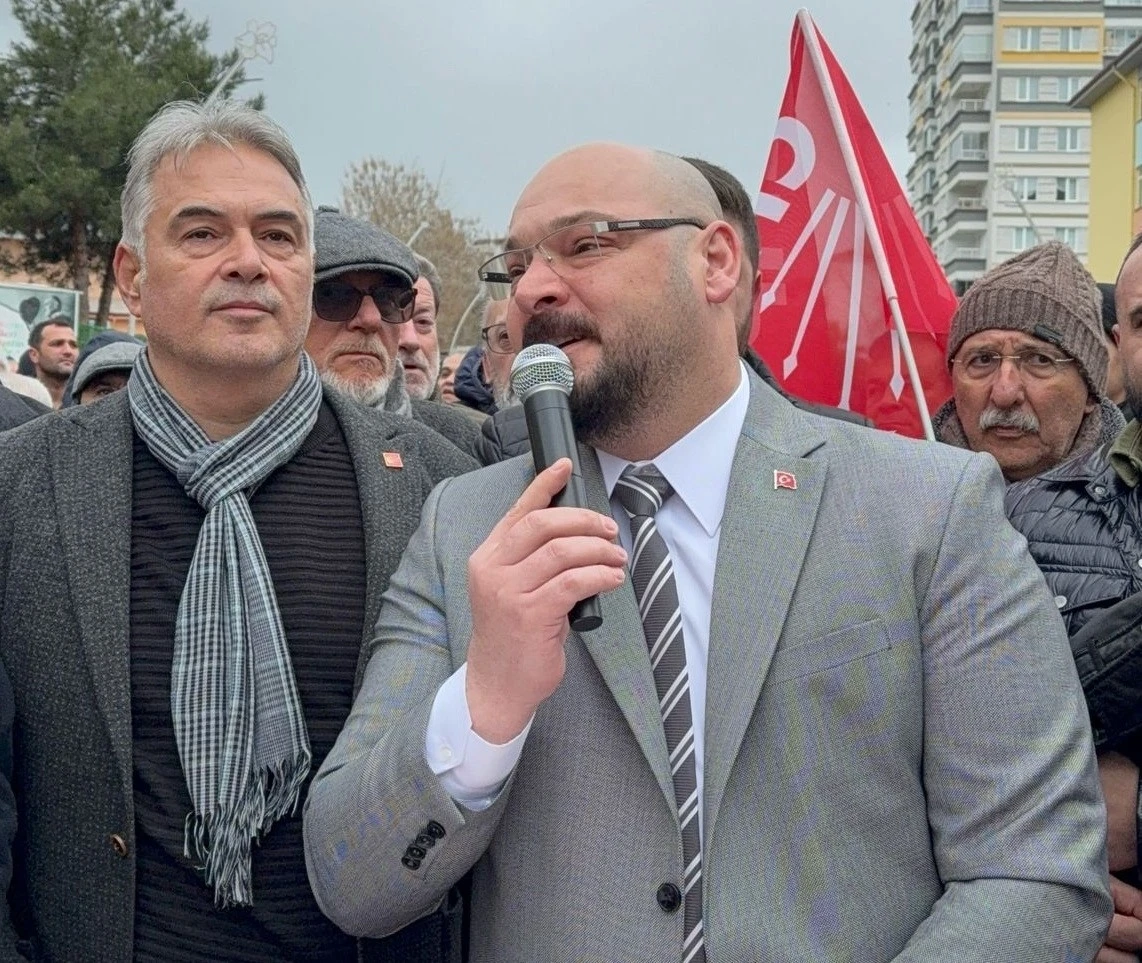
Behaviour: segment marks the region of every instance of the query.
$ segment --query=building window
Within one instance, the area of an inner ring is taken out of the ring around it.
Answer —
[[[1056,179],[1055,200],[1061,202],[1078,202],[1084,199],[1083,195],[1086,191],[1086,178],[1072,177],[1060,177]]]
[[[1087,230],[1083,228],[1071,227],[1057,227],[1054,232],[1055,234],[1055,239],[1065,244],[1077,253],[1082,254],[1086,253]]]
[[[1011,195],[1021,201],[1028,202],[1037,200],[1038,188],[1038,178],[1034,177],[1017,177],[1012,179],[1008,182]]]
[[[1058,95],[1057,99],[1061,102],[1069,102],[1082,88],[1086,83],[1089,78],[1086,76],[1072,76],[1058,77]]]
[[[1104,36],[1104,46],[1103,51],[1105,55],[1117,55],[1121,53],[1135,40],[1142,34],[1142,27],[1115,27],[1113,28],[1106,28]]]
[[[1058,127],[1057,132],[1057,150],[1063,152],[1078,152],[1085,149],[1083,134],[1083,129],[1078,127]]]
[[[1034,246],[1038,243],[1034,230],[1028,226],[1026,227],[1018,227],[1012,228],[1012,241],[1010,250],[1020,252],[1028,249]]]
[[[1013,27],[1005,28],[1003,32],[1004,49],[1012,51],[1022,51],[1022,52],[1039,50],[1041,46],[1041,28],[1036,26],[1032,27]]]
[[[1038,151],[1039,128],[1035,126],[1019,126],[1015,128],[1016,139],[1014,149],[1020,151]]]
[[[1016,78],[1014,99],[1018,101],[1035,101],[1039,99],[1039,87],[1038,78],[1032,77],[1021,77]]]

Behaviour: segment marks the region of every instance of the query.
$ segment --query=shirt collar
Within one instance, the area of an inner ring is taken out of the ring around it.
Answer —
[[[740,366],[740,383],[727,401],[698,425],[652,460],[710,537],[717,533],[723,516],[733,460],[749,404],[749,384],[744,366]],[[607,492],[610,498],[621,473],[631,462],[596,448]]]

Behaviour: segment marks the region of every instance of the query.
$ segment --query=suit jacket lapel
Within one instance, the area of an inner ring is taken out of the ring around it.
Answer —
[[[665,737],[657,693],[647,652],[645,638],[632,586],[629,578],[616,590],[600,597],[603,624],[600,629],[579,635],[616,701],[659,783],[670,808],[677,810]],[[604,514],[611,515],[610,505],[598,460],[593,450],[580,444],[580,459],[590,507]]]
[[[389,470],[382,468],[381,458],[386,448],[385,441],[392,436],[389,426],[376,417],[357,409],[354,403],[327,389],[324,398],[334,410],[348,444],[357,480],[366,549],[366,583],[364,643],[372,639],[385,587],[384,574],[375,563],[379,555],[376,547],[387,544],[385,516],[398,508],[388,494]]]
[[[107,724],[113,750],[126,788],[132,785],[130,660],[129,635],[130,545],[133,473],[133,434],[125,390],[77,414],[72,420],[60,418],[49,435],[50,468],[68,585],[93,685],[94,699]]]
[[[825,442],[807,418],[751,375],[751,397],[745,425],[735,455],[721,531],[713,596],[707,674],[704,786],[705,833],[712,832],[729,775],[754,712],[798,580],[813,530],[827,472],[827,461],[822,454],[806,457]],[[777,487],[776,472],[787,472],[795,478],[796,489]]]

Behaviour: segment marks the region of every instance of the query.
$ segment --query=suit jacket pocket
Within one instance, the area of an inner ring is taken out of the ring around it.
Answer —
[[[892,644],[888,637],[884,624],[878,619],[872,619],[830,633],[807,642],[779,646],[774,655],[767,678],[767,684],[775,685],[816,674],[841,665],[859,660],[891,648]]]

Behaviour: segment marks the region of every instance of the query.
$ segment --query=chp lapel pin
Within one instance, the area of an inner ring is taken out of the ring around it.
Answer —
[[[392,469],[403,469],[403,461],[400,453],[393,451],[385,451],[382,455],[382,460],[385,467]]]
[[[794,474],[790,472],[781,470],[774,470],[774,490],[782,489],[793,490],[797,490],[797,482]]]

